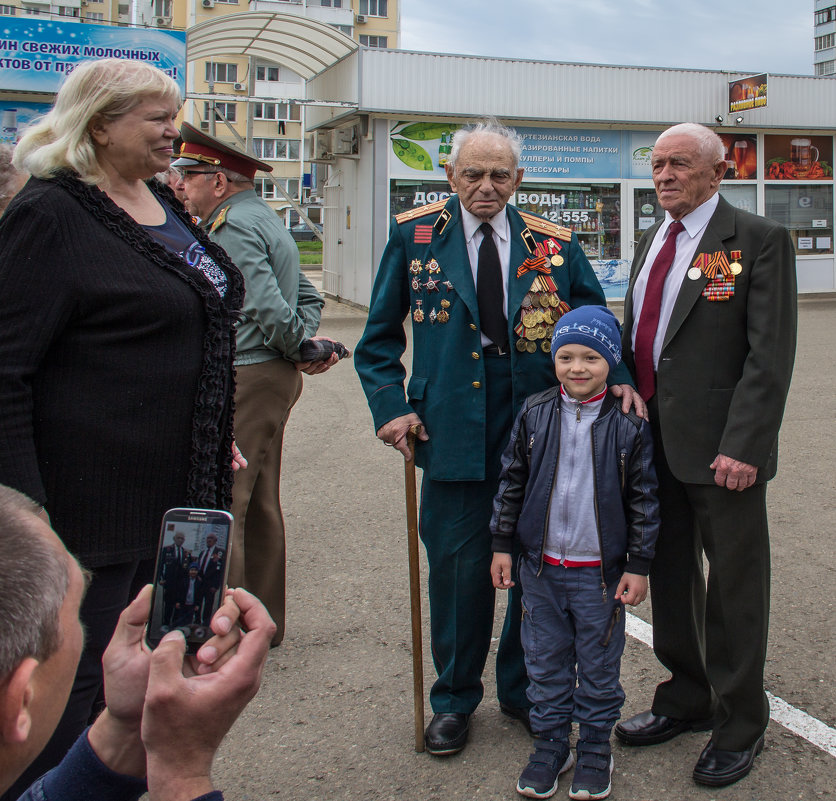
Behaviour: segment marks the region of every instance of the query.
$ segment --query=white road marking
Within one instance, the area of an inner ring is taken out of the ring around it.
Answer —
[[[830,755],[836,758],[836,729],[830,727],[801,710],[792,706],[782,699],[767,691],[767,695],[770,705],[771,719]],[[652,647],[652,626],[633,614],[628,612],[626,619],[626,630],[628,634],[648,646]]]

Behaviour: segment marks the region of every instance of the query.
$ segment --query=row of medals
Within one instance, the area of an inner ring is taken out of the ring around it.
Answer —
[[[521,320],[523,327],[522,335],[515,343],[516,349],[520,352],[534,353],[539,348],[545,352],[550,352],[552,335],[554,330],[554,325],[562,314],[558,307],[562,304],[557,294],[550,292],[528,292],[523,299]]]

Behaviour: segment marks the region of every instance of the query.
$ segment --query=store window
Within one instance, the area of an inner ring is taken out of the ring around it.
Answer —
[[[719,188],[719,194],[734,207],[753,214],[757,213],[757,190],[755,185],[734,185],[723,182]]]
[[[765,216],[778,222],[788,228],[798,256],[833,253],[833,185],[809,184],[782,184],[774,183],[765,185]]]
[[[540,184],[522,183],[516,194],[516,205],[521,209],[541,216],[571,229],[577,234],[581,246],[588,258],[600,260],[618,259],[620,254],[621,211],[620,206],[620,185],[614,183],[586,185]]]
[[[392,216],[405,212],[424,205],[449,198],[451,192],[448,182],[442,181],[425,182],[406,180],[392,180],[390,184],[390,212]]]

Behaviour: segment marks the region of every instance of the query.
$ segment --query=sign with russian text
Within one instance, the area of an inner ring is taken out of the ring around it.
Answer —
[[[756,108],[762,108],[767,106],[767,74],[761,74],[729,82],[729,112],[733,113]]]
[[[519,164],[528,178],[567,179],[611,179],[621,175],[622,139],[619,131],[517,127],[516,131],[522,138],[522,151]],[[400,122],[393,126],[390,133],[390,178],[444,178],[444,167],[451,152],[452,136],[460,126],[443,122]]]
[[[14,20],[4,19],[0,36],[0,90],[56,93],[63,78],[81,62],[94,59],[113,58],[140,60],[156,66],[174,79],[185,97],[185,32],[177,31],[84,24],[59,20],[46,21],[39,19]]]

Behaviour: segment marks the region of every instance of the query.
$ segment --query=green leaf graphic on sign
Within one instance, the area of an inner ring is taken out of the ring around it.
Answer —
[[[412,169],[432,171],[433,167],[432,161],[429,153],[420,146],[413,142],[402,139],[393,139],[392,144],[395,154],[401,161]]]
[[[415,123],[397,132],[407,139],[423,141],[439,139],[442,135],[450,132],[452,127],[448,124],[430,123]]]

